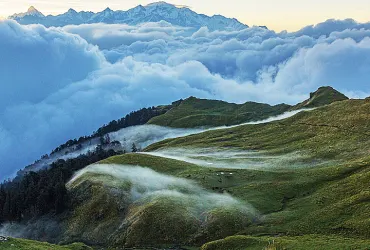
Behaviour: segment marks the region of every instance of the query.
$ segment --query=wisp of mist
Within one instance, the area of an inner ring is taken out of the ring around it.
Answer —
[[[236,209],[247,214],[257,215],[257,211],[249,204],[240,201],[226,193],[214,193],[206,190],[193,181],[159,173],[151,169],[138,166],[134,166],[107,164],[95,164],[77,172],[67,185],[70,188],[74,188],[84,181],[84,177],[88,176],[88,180],[93,182],[96,181],[103,182],[105,186],[118,187],[123,187],[124,191],[129,195],[130,203],[135,204],[147,203],[162,198],[168,198],[181,201],[184,206],[188,206],[190,210],[195,211],[199,214],[215,209]],[[93,177],[87,174],[94,174]]]

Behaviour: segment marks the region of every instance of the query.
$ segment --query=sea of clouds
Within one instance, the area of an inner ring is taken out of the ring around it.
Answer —
[[[46,28],[40,25],[22,26],[11,20],[0,21],[0,132],[0,180],[10,176],[15,172],[69,139],[90,133],[101,125],[139,108],[167,103],[191,96],[216,99],[239,103],[250,101],[266,102],[272,104],[283,102],[293,104],[308,98],[308,93],[323,85],[330,85],[352,97],[364,97],[370,95],[370,23],[361,24],[350,19],[346,20],[330,20],[315,26],[309,26],[293,33],[284,32],[278,33],[262,28],[254,27],[239,31],[210,31],[204,27],[198,30],[182,27],[175,27],[165,22],[140,24],[136,26],[120,24],[93,24],[55,28]]]

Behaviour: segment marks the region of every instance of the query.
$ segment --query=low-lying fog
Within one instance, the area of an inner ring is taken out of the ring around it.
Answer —
[[[263,152],[243,151],[231,150],[220,148],[198,148],[194,149],[186,148],[172,148],[170,149],[165,149],[152,152],[142,152],[145,154],[162,157],[183,161],[205,167],[227,169],[260,169],[264,168],[275,169],[284,168],[294,166],[296,167],[301,166],[305,166],[305,164],[299,162],[305,157],[297,152],[277,156],[273,154],[273,156]]]
[[[138,166],[134,167],[125,165],[103,164],[92,165],[76,173],[67,185],[70,188],[77,186],[87,174],[92,173],[94,177],[89,176],[89,180],[103,181],[104,185],[123,188],[129,195],[130,203],[141,204],[162,198],[168,198],[175,200],[188,207],[192,211],[199,215],[207,211],[215,209],[236,209],[242,212],[255,215],[256,211],[252,206],[244,202],[239,201],[226,193],[213,193],[206,190],[201,187],[196,183],[187,179],[179,178],[159,173],[149,168],[145,168]],[[106,177],[113,177],[113,180]],[[95,177],[97,173],[99,176]]]

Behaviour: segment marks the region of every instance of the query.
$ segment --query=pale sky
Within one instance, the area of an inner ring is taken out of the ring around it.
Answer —
[[[319,23],[331,18],[339,19],[352,18],[360,22],[366,22],[370,21],[370,0],[269,0],[227,0],[223,1],[219,0],[168,0],[169,3],[188,6],[198,13],[203,13],[208,15],[219,14],[229,17],[235,17],[240,21],[249,25],[265,25],[272,29],[279,31],[284,30],[294,31],[299,29],[306,25]],[[65,12],[70,8],[74,8],[78,11],[83,10],[87,10],[97,12],[109,7],[114,10],[126,10],[140,4],[144,5],[156,1],[148,0],[69,0],[62,1],[58,0],[0,0],[0,16],[6,17],[14,13],[24,12],[32,5],[45,14],[57,14]]]

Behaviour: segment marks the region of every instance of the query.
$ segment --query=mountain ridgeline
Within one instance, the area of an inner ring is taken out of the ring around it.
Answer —
[[[263,120],[270,117],[279,115],[289,111],[319,107],[324,106],[339,101],[347,100],[349,98],[331,87],[320,87],[317,91],[310,93],[310,97],[303,102],[293,106],[285,104],[281,104],[273,106],[266,104],[251,102],[247,102],[243,104],[234,104],[221,101],[200,99],[192,97],[180,102],[180,104],[174,107],[167,112],[161,115],[152,118],[148,123],[157,125],[181,128],[189,128],[205,126],[227,126]]]
[[[78,12],[72,9],[68,10],[66,13],[54,16],[52,15],[45,16],[33,7],[30,7],[27,12],[12,15],[8,19],[13,19],[22,24],[42,24],[47,27],[54,26],[60,26],[86,24],[97,23],[103,23],[112,24],[119,23],[133,25],[149,22],[154,22],[165,21],[174,25],[179,26],[190,27],[198,29],[201,27],[207,27],[211,30],[239,30],[248,28],[248,26],[239,22],[238,20],[224,17],[220,15],[208,16],[202,14],[198,14],[187,7],[173,5],[165,2],[158,2],[144,6],[140,5],[127,11],[118,10],[114,11],[108,8],[101,12],[96,13],[87,11]]]
[[[157,125],[181,128],[190,128],[206,126],[227,126],[265,119],[269,117],[278,115],[288,111],[291,107],[290,105],[282,104],[274,106],[269,106],[271,105],[252,102],[248,102],[243,104],[236,104],[213,100],[200,99],[193,97],[191,97],[183,101],[178,106],[173,108],[164,114],[159,116],[154,117],[147,123]]]

